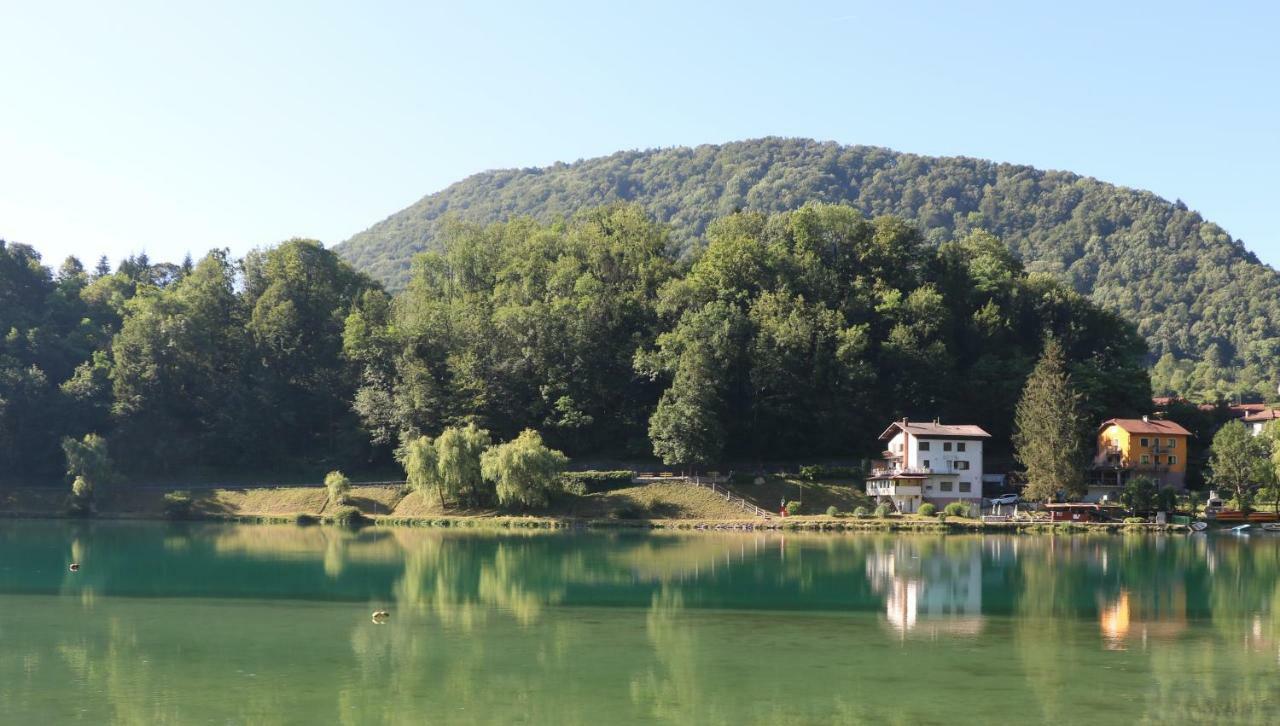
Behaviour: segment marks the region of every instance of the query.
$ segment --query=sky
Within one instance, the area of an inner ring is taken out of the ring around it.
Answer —
[[[1280,5],[1257,3],[734,2],[556,3],[506,2],[41,2],[0,0],[0,238],[33,245],[53,267],[71,253],[87,262],[145,252],[154,260],[172,260],[224,246],[238,254],[300,235],[334,245],[424,196],[478,171],[578,160],[622,150],[714,143],[771,135],[806,137],[934,155],[961,155],[1068,170],[1179,200],[1216,222],[1270,264],[1280,265],[1280,227],[1274,224],[1280,153]]]

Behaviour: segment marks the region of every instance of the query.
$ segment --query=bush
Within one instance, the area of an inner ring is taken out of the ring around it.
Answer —
[[[1126,524],[1142,524],[1147,522],[1146,518],[1142,517],[1127,517],[1122,521]]]
[[[564,472],[560,475],[560,482],[565,492],[582,495],[613,490],[630,486],[637,472],[629,470],[615,470],[609,471],[587,470]]]
[[[826,512],[827,516],[832,517],[837,517],[839,513],[836,506],[832,505],[827,508]]]
[[[876,507],[875,512],[875,517],[883,519],[887,517],[892,511],[890,507],[886,504],[881,504]]]
[[[299,526],[309,526],[317,524],[319,522],[319,518],[313,515],[305,513],[297,513],[294,517],[294,523]]]
[[[325,476],[324,483],[328,493],[328,501],[330,505],[342,505],[347,503],[348,498],[351,488],[351,484],[348,478],[339,471],[331,471]]]
[[[866,507],[862,506],[858,506],[853,512],[853,515],[858,518],[864,518],[870,515]]]
[[[83,476],[77,476],[73,482],[70,498],[68,502],[68,513],[74,516],[86,516],[92,513],[93,505],[93,484]]]
[[[353,506],[342,506],[335,510],[331,516],[333,522],[339,525],[349,527],[356,527],[363,523],[365,518],[359,510]]]
[[[946,505],[944,509],[944,514],[948,516],[956,516],[969,517],[970,508],[969,505],[958,502],[953,502]]]
[[[937,511],[936,505],[929,503],[924,503],[919,508],[918,512],[921,516],[932,517],[936,515]]]
[[[798,501],[787,501],[785,509],[788,516],[794,516],[799,514],[801,509],[801,503]]]
[[[189,492],[180,490],[166,493],[163,498],[164,502],[164,510],[165,516],[171,519],[185,519],[190,517],[193,505],[193,501]]]

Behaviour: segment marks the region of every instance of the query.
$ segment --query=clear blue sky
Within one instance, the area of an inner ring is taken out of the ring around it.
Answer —
[[[90,262],[144,250],[157,260],[225,245],[237,253],[294,236],[315,237],[333,245],[419,198],[476,171],[597,156],[621,149],[685,145],[778,134],[877,145],[926,154],[965,155],[1070,170],[1182,200],[1223,226],[1271,264],[1280,263],[1280,231],[1275,224],[1280,153],[1280,11],[1272,4],[1084,2],[866,3],[488,3],[49,2],[0,1],[0,237],[35,245],[52,265],[71,252]]]

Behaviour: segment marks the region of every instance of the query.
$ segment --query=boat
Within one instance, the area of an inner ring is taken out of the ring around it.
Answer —
[[[1230,532],[1238,534],[1245,534],[1247,530],[1253,526],[1250,524],[1243,524],[1236,526],[1229,529]]]
[[[1195,521],[1188,525],[1190,529],[1194,532],[1201,532],[1205,531],[1208,527],[1208,523],[1201,521]]]
[[[1265,523],[1260,526],[1264,531],[1273,532],[1280,532],[1280,523]]]

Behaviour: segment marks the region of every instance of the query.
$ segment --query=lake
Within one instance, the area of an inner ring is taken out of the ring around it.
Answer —
[[[1280,718],[1280,535],[1070,536],[698,534],[494,532],[422,528],[368,528],[355,533],[322,526],[0,520],[0,722],[8,724],[352,724],[489,723],[588,724],[1273,723]],[[375,608],[391,611],[384,625],[371,621]]]

